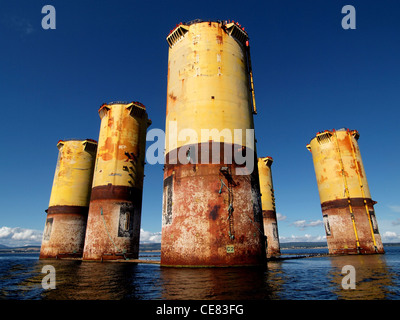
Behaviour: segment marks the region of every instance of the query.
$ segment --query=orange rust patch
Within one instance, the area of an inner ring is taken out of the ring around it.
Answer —
[[[363,174],[362,165],[360,161],[357,161],[358,166],[359,170],[359,174],[361,178],[364,178]]]
[[[343,139],[338,139],[339,141],[340,149],[345,150],[349,151],[347,152],[352,152],[352,143],[351,138],[346,135],[346,136],[343,137]]]
[[[328,180],[328,178],[323,176],[321,176],[319,180],[319,183],[322,183]]]
[[[105,145],[101,147],[99,153],[99,157],[100,157],[105,161],[111,160],[113,157],[114,147],[115,147],[113,143],[112,144],[112,139],[113,138],[109,137],[105,140],[104,144]]]
[[[350,169],[351,169],[357,172],[357,167],[355,162],[353,160],[350,164]]]
[[[177,98],[177,97],[172,94],[174,93],[170,93],[168,96],[169,98],[175,102]]]
[[[110,128],[112,128],[114,124],[114,117],[111,117],[111,110],[110,112],[110,117],[109,115],[107,126]]]

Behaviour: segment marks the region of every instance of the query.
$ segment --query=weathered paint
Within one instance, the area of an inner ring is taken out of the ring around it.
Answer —
[[[272,157],[265,157],[263,158],[258,158],[258,166],[260,185],[263,219],[264,230],[267,241],[267,257],[275,257],[280,255],[280,247],[276,213],[275,200],[272,177],[271,168],[273,161]]]
[[[86,140],[79,140],[59,141],[57,145],[59,149],[59,154],[50,198],[49,207],[46,211],[47,215],[41,248],[40,259],[70,256],[81,257],[83,250],[88,211],[97,145],[96,141],[88,139]]]
[[[347,199],[328,201],[321,205],[329,249],[330,254],[357,254],[384,253],[384,250],[379,233],[378,226],[373,205],[376,203],[370,199],[366,199],[368,211],[368,215],[364,203],[364,199],[360,198],[353,198],[350,200],[354,218],[354,223],[359,241],[359,249],[357,246],[354,229],[349,209],[349,204]],[[371,232],[374,233],[375,241],[377,246],[377,250],[375,250],[374,244]],[[371,222],[373,231],[371,229],[370,220]]]
[[[260,265],[264,263],[265,253],[263,228],[257,169],[247,175],[236,175],[235,170],[239,165],[235,163],[227,165],[223,164],[165,164],[164,179],[161,264],[165,266],[221,266]],[[211,145],[236,149],[239,146],[226,145],[216,142],[208,142]],[[201,158],[202,145],[190,147],[197,148]],[[167,162],[172,162],[167,156]],[[220,170],[225,166],[227,170]]]
[[[139,102],[127,103],[118,102],[102,105],[99,111],[101,122],[99,137],[99,144],[97,153],[89,211],[83,258],[85,260],[99,260],[110,259],[137,258],[140,232],[142,197],[146,135],[147,128],[150,124],[145,107]]]
[[[247,34],[238,30],[235,26],[211,21],[178,26],[167,38],[170,48],[169,52],[166,127],[166,152],[164,176],[161,260],[161,266],[226,266],[261,265],[265,263],[265,244],[263,228],[256,153],[255,149],[246,148],[246,129],[254,129],[249,82],[246,45]],[[235,162],[235,154],[244,152],[254,154],[252,168],[243,175],[237,175],[236,169],[243,166]],[[176,156],[180,154],[186,154],[190,163],[182,164]],[[238,139],[234,139],[234,128],[243,134]],[[212,130],[216,133],[212,136],[204,134],[204,129]],[[188,140],[178,134],[188,134]],[[233,31],[238,32],[238,37],[234,36]],[[219,156],[214,155],[218,149]]]
[[[187,31],[169,50],[168,68],[166,140],[165,145],[165,154],[186,144],[193,144],[210,141],[211,137],[201,133],[203,129],[214,129],[219,132],[228,132],[231,137],[234,129],[239,130],[243,135],[234,143],[246,145],[245,130],[254,128],[247,60],[249,56],[245,40],[240,41],[230,33],[226,26],[216,22],[203,22],[185,26]],[[176,133],[184,133],[187,128],[197,134],[190,136],[189,143],[182,137],[183,141],[174,139],[175,134],[170,131],[170,121],[177,121]],[[217,141],[233,143],[227,137],[218,137]],[[236,29],[240,28],[231,26]]]
[[[384,253],[373,206],[376,202],[372,200],[365,173],[358,144],[359,133],[355,130],[341,129],[318,133],[311,141],[307,147],[312,153],[324,221],[329,251],[333,254],[342,253]]]
[[[136,101],[131,103],[121,103],[105,104],[100,107],[99,112],[101,120],[98,151],[97,150],[95,173],[93,179],[93,187],[108,185],[134,187],[139,189],[143,188],[145,146],[146,136],[146,131],[151,122],[148,118],[145,107]]]
[[[91,186],[93,175],[94,162],[97,146],[97,142],[93,140],[88,139],[86,140],[70,140],[64,141],[60,140],[57,145],[59,152],[55,174],[49,203],[49,207],[58,206],[79,206],[88,207],[90,199]]]

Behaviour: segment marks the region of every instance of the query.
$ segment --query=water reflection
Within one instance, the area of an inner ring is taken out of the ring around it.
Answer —
[[[170,300],[185,299],[195,299],[199,300],[216,299],[229,299],[234,300],[238,299],[242,300],[251,299],[274,299],[274,289],[270,284],[268,277],[268,272],[266,268],[169,268],[161,268],[162,298]]]
[[[1,257],[0,262],[0,299],[43,299],[58,300],[84,299],[118,300],[125,299],[148,300],[166,299],[171,300],[210,300],[229,299],[234,300],[301,299],[400,299],[400,249],[388,249],[386,255],[350,256],[330,256],[269,262],[267,268],[168,268],[157,265],[111,262],[104,263],[61,260],[40,260],[21,257]],[[43,266],[49,264],[55,267],[56,273],[56,290],[43,290],[41,283],[44,276],[41,272]],[[356,290],[342,288],[342,280],[344,276],[341,272],[344,265],[353,265],[356,271]]]
[[[306,299],[315,299],[320,300],[335,299],[336,295],[333,294],[328,275],[329,271],[329,257],[316,257],[314,258],[309,258],[293,260],[287,260],[279,262],[270,262],[268,265],[270,271],[275,270],[275,278],[280,279],[280,286],[276,288],[276,294],[279,299],[291,300]]]
[[[140,265],[129,263],[97,263],[76,261],[58,260],[40,260],[35,263],[32,270],[28,271],[31,276],[21,281],[18,285],[20,290],[31,292],[35,292],[35,299],[64,300],[83,300],[87,299],[94,300],[148,299],[157,299],[159,296],[159,289],[156,284],[158,276],[151,272],[151,268],[157,270],[157,267],[144,265]],[[41,273],[42,267],[47,264],[54,266],[56,273],[56,290],[43,290],[41,282],[45,274]]]
[[[69,264],[65,264],[66,261],[60,261],[55,267],[57,271],[57,290],[47,290],[45,293],[45,299],[89,299],[110,300],[133,299],[151,299],[156,297],[152,296],[148,287],[152,287],[152,282],[154,275],[150,276],[150,270],[144,271],[142,266],[136,264],[126,263],[111,263],[73,262]]]
[[[349,299],[353,300],[360,299],[390,299],[395,292],[393,292],[389,289],[393,286],[393,279],[394,275],[387,266],[385,255],[352,255],[348,256],[343,256],[331,257],[330,259],[332,267],[331,273],[332,277],[332,281],[336,286],[335,294],[337,295],[338,299]],[[345,274],[341,274],[341,270],[346,265],[350,265],[355,268],[356,278],[356,289],[346,289],[348,290],[342,288],[342,280]]]

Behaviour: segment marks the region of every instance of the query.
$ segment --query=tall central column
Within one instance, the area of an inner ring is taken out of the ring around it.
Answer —
[[[168,77],[166,121],[166,140],[163,199],[161,265],[166,266],[229,266],[260,265],[265,262],[265,243],[262,220],[261,204],[256,152],[255,148],[253,114],[255,110],[252,87],[251,68],[247,33],[236,23],[195,21],[190,23],[178,25],[167,38],[169,46]]]

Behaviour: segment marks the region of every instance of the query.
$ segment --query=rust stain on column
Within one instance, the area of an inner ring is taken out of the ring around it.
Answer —
[[[312,153],[322,210],[329,251],[332,254],[363,254],[384,253],[383,247],[373,206],[377,203],[372,200],[358,144],[359,134],[356,130],[341,129],[337,130],[319,132],[307,147]]]
[[[126,103],[122,101],[102,105],[99,111],[101,123],[99,142],[90,203],[87,228],[83,258],[85,260],[94,260],[137,259],[139,245],[144,167],[146,136],[146,131],[151,122],[148,118],[145,106],[138,102]]]
[[[47,215],[39,259],[70,257],[82,257],[90,196],[97,144],[94,140],[88,139],[86,140],[72,140],[64,141],[60,140],[57,145],[59,153],[50,200],[49,207],[46,211]]]
[[[258,166],[260,183],[260,187],[262,204],[263,220],[264,230],[267,240],[267,257],[276,257],[281,254],[280,249],[279,237],[278,230],[276,213],[275,200],[273,185],[271,168],[273,161],[272,157],[258,158]]]
[[[167,38],[169,48],[166,131],[166,141],[163,202],[161,262],[161,266],[230,266],[261,265],[265,264],[265,246],[256,152],[253,138],[251,147],[246,143],[247,129],[254,130],[252,96],[249,69],[249,50],[247,34],[238,24],[208,21],[206,22],[197,21],[178,25]],[[242,162],[236,161],[240,155],[252,156],[246,167]],[[234,139],[235,132],[242,134]]]

